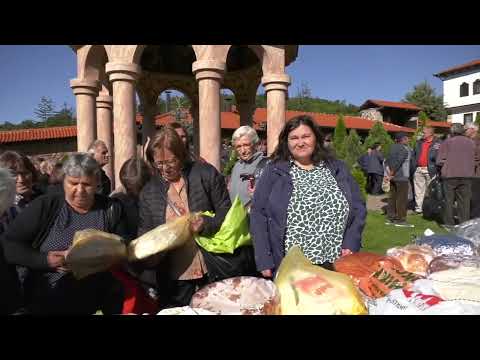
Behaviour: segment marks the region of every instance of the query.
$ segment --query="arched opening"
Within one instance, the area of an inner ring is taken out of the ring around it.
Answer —
[[[140,59],[140,65],[143,71],[158,73],[192,76],[192,64],[196,59],[195,53],[191,45],[150,45],[145,47]]]
[[[231,72],[244,70],[252,67],[261,63],[261,57],[253,51],[250,47],[242,45],[232,45],[229,50],[227,54],[227,58],[226,62],[227,72]]]
[[[108,61],[108,57],[104,45],[92,45],[92,46],[87,55],[85,61],[85,69],[84,78],[91,80],[98,80],[103,83],[107,83],[105,73],[105,65]]]

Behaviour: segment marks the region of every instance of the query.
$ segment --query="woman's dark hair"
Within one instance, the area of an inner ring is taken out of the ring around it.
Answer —
[[[187,150],[184,145],[181,139],[173,128],[169,126],[165,126],[158,131],[148,146],[146,153],[147,161],[151,164],[153,168],[156,168],[154,161],[154,151],[157,149],[161,149],[165,148],[172,152],[179,161],[183,164],[189,159]]]
[[[144,160],[140,158],[135,157],[126,161],[121,168],[119,174],[120,180],[126,191],[137,196],[141,191],[146,183],[150,180],[151,176],[150,169],[147,164]]]
[[[11,151],[6,151],[0,155],[0,167],[3,167],[9,169],[14,172],[22,172],[26,171],[32,173],[32,181],[33,183],[37,182],[38,178],[38,174],[36,169],[33,164],[28,157],[23,154],[19,152]]]
[[[314,151],[312,155],[312,160],[314,164],[318,164],[321,161],[333,159],[333,154],[327,149],[323,145],[324,138],[318,126],[316,125],[311,117],[306,115],[299,115],[287,121],[283,129],[279,135],[278,144],[271,157],[273,161],[287,161],[292,158],[288,146],[288,137],[291,132],[300,126],[303,125],[310,127],[314,134],[316,139],[316,143]]]
[[[172,122],[172,123],[165,125],[172,128],[176,130],[177,129],[182,129],[185,133],[187,141],[186,146],[188,150],[190,145],[190,140],[188,132],[185,126],[178,122]]]

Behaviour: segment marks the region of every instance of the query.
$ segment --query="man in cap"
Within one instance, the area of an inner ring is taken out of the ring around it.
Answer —
[[[408,147],[409,137],[404,133],[400,132],[395,135],[395,139],[396,143],[391,147],[389,155],[386,161],[389,170],[390,188],[390,196],[387,211],[387,225],[394,225],[400,227],[413,227],[415,226],[406,222],[408,200],[409,182],[412,163],[412,150]]]

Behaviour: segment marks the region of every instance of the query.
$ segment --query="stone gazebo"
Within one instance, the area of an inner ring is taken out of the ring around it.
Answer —
[[[118,173],[123,163],[137,154],[136,109],[136,93],[144,110],[144,120],[142,128],[142,142],[153,135],[155,128],[153,121],[156,101],[162,92],[169,89],[175,89],[185,94],[190,100],[194,131],[194,150],[218,169],[220,165],[221,126],[220,121],[220,89],[230,89],[235,96],[240,115],[241,125],[251,125],[257,90],[260,83],[264,86],[267,99],[267,144],[269,154],[275,148],[278,135],[285,122],[286,102],[290,78],[285,72],[285,67],[297,59],[298,45],[250,45],[246,46],[230,45],[71,45],[77,56],[77,78],[70,81],[70,85],[76,97],[78,151],[85,151],[91,142],[97,138],[105,141],[113,158],[106,169],[115,186],[119,185]]]

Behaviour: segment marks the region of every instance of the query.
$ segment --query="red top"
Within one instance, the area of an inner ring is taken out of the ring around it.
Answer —
[[[419,159],[417,165],[420,167],[427,167],[428,163],[428,155],[429,149],[432,144],[433,139],[425,140],[427,139],[425,139],[422,145]]]

